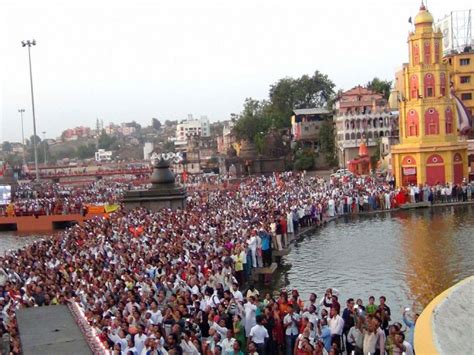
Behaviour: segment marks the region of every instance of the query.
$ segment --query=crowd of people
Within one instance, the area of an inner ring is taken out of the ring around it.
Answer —
[[[404,317],[408,330],[398,323],[391,323],[391,313],[384,297],[369,299],[368,304],[348,298],[343,310],[338,290],[330,289],[320,299],[313,293],[306,302],[300,298],[297,290],[282,290],[276,298],[269,294],[261,295],[252,283],[252,268],[268,265],[272,259],[272,250],[287,247],[289,236],[297,234],[300,228],[323,223],[326,218],[345,213],[395,208],[400,192],[389,184],[368,178],[338,179],[327,180],[289,172],[265,177],[253,177],[241,182],[237,189],[189,193],[185,210],[164,210],[153,212],[139,208],[129,212],[120,211],[105,217],[99,217],[0,257],[1,273],[4,281],[0,289],[0,331],[10,339],[10,353],[19,354],[21,350],[15,313],[20,308],[77,302],[102,342],[113,354],[132,355],[181,354],[336,354],[344,351],[357,354],[412,354],[411,331],[417,318]],[[101,198],[105,201],[115,198],[121,188],[116,186],[95,186],[96,190],[72,192],[68,195],[84,199]],[[54,192],[31,196],[26,188],[20,192],[26,201],[52,198],[63,199]]]
[[[33,216],[65,214],[86,214],[88,205],[98,205],[111,204],[119,202],[123,194],[124,190],[129,188],[128,184],[120,183],[116,183],[112,181],[100,180],[82,187],[75,186],[44,182],[39,186],[32,184],[21,184],[16,187],[10,205],[0,206],[0,216]]]

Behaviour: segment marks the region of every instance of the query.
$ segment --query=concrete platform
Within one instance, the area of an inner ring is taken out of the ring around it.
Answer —
[[[422,208],[426,208],[431,207],[431,203],[429,202],[420,202],[416,203],[406,203],[400,206],[401,209],[411,209]]]
[[[285,256],[289,254],[291,250],[291,246],[288,246],[290,247],[280,250],[273,250],[272,252],[272,256],[275,257],[281,257]]]
[[[423,311],[418,319],[415,329],[414,338],[415,350],[417,354],[449,355],[466,354],[474,354],[474,343],[472,339],[474,332],[474,327],[471,322],[474,317],[474,276],[471,276],[446,290],[429,303]]]
[[[81,331],[74,319],[67,306],[60,305],[49,306],[20,309],[16,313],[23,355],[62,355],[66,354],[83,355],[92,355],[92,352]]]
[[[277,263],[274,262],[270,265],[272,266],[267,267],[255,268],[252,270],[254,274],[259,275],[268,274],[272,274],[276,271],[277,267]]]

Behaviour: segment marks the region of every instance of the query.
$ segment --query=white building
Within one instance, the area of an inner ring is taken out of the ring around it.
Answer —
[[[154,143],[152,142],[145,142],[143,149],[144,159],[145,160],[150,160],[151,155],[154,149]]]
[[[103,149],[99,149],[95,154],[95,159],[97,162],[110,161],[112,160],[112,155],[113,155],[112,151],[106,151]]]
[[[200,119],[194,119],[192,115],[188,115],[188,119],[184,120],[177,125],[176,132],[175,149],[178,151],[185,151],[187,146],[188,138],[192,136],[210,137],[210,127],[208,118],[202,115]]]
[[[351,113],[347,112],[339,115],[334,118],[336,133],[336,144],[339,163],[341,167],[345,167],[348,161],[353,159],[357,156],[360,144],[363,142],[368,146],[370,154],[374,152],[382,137],[398,137],[398,112],[391,112],[385,109],[380,109],[375,112],[363,113]]]

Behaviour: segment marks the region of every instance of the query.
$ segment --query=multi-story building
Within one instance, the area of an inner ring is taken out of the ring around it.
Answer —
[[[295,142],[299,142],[305,145],[311,146],[315,151],[319,151],[319,135],[321,126],[325,120],[329,119],[332,113],[329,110],[321,108],[310,108],[306,109],[295,109],[291,118],[291,126],[292,140]]]
[[[399,133],[398,130],[398,112],[389,110],[386,102],[381,95],[361,86],[357,87],[342,93],[336,101],[336,114],[334,118],[336,133],[336,141],[338,160],[341,167],[346,167],[348,161],[355,159],[359,153],[360,144],[363,142],[368,148],[369,156],[374,153],[381,137],[397,137]]]
[[[474,112],[474,50],[468,46],[462,52],[449,54],[442,60],[449,65],[450,79],[456,96],[460,98],[466,108],[472,119]],[[468,147],[468,157],[470,169],[470,173],[474,174],[474,130],[471,129],[467,137]]]
[[[423,5],[414,20],[415,30],[409,34],[408,42],[409,48],[409,63],[403,66],[403,76],[396,75],[404,83],[398,83],[398,88],[402,90],[398,93],[400,118],[400,144],[394,145],[391,149],[393,172],[397,186],[404,186],[412,184],[460,183],[467,175],[467,143],[459,141],[457,131],[458,125],[454,103],[449,93],[449,70],[448,65],[442,61],[442,32],[433,30],[433,17]]]
[[[62,139],[65,141],[72,141],[76,140],[90,137],[92,135],[91,130],[89,127],[80,126],[74,128],[63,131],[62,135]]]
[[[220,155],[227,155],[230,151],[232,147],[238,155],[239,148],[240,146],[234,133],[233,134],[234,121],[230,120],[224,122],[223,130],[222,135],[217,137],[217,150]]]
[[[194,119],[192,115],[190,114],[187,119],[180,122],[177,126],[176,130],[175,149],[178,151],[186,151],[187,147],[188,138],[193,136],[210,137],[210,130],[209,121],[207,117],[203,116],[199,119]]]

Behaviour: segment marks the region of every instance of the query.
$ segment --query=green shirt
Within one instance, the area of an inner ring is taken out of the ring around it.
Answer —
[[[375,314],[378,307],[376,306],[378,305],[373,304],[369,304],[366,306],[366,310],[367,314]]]

